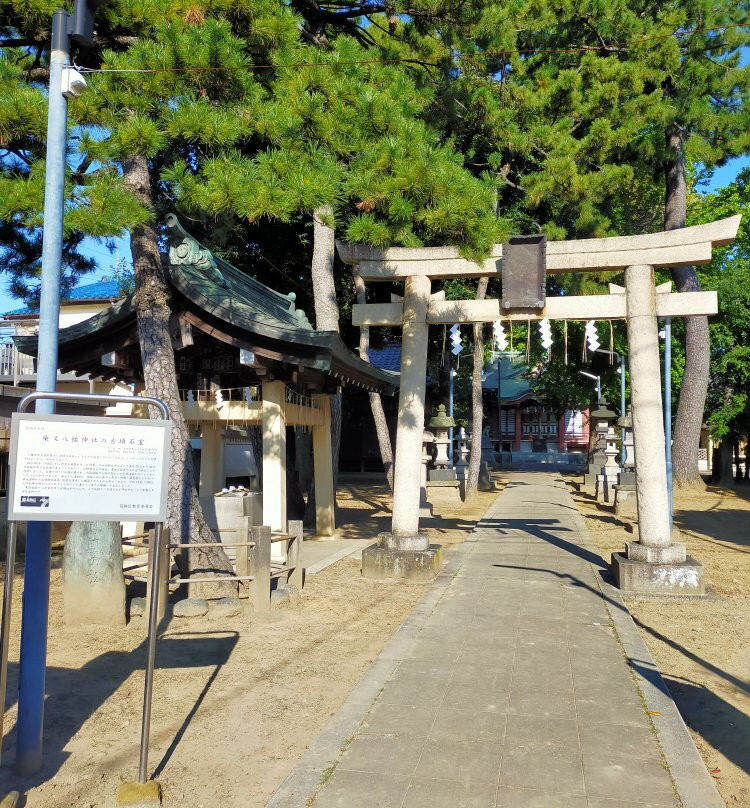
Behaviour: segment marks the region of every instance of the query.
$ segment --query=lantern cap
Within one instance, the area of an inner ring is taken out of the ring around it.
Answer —
[[[603,397],[599,402],[596,410],[590,413],[590,417],[601,420],[612,420],[616,418],[616,413],[610,409],[609,409],[607,400]]]
[[[456,426],[454,418],[447,415],[445,404],[439,404],[437,414],[432,417],[428,425],[432,428],[450,428]]]

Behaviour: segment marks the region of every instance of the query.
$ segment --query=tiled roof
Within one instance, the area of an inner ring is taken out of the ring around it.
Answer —
[[[532,392],[531,383],[527,375],[529,368],[525,361],[525,356],[523,352],[505,352],[499,356],[501,399],[506,402],[518,401]],[[498,387],[498,359],[486,364],[484,370],[484,377],[482,384],[482,390],[496,392]]]
[[[401,344],[389,345],[379,349],[369,349],[369,358],[371,363],[380,369],[397,373],[400,372],[401,358]]]
[[[102,300],[117,299],[123,297],[119,282],[115,281],[102,280],[98,282],[78,287],[72,290],[66,297],[61,300],[61,304],[93,300]],[[1,316],[11,316],[33,314],[38,314],[38,308],[29,308],[28,307],[8,312]]]

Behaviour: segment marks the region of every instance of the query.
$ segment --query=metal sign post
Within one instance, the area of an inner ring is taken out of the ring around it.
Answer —
[[[8,537],[0,640],[0,748],[2,739],[7,680],[7,665],[17,529],[17,521],[87,521],[99,519],[105,521],[135,520],[155,522],[151,596],[139,770],[139,782],[145,783],[147,763],[156,639],[162,533],[162,524],[166,517],[166,502],[171,422],[166,404],[154,397],[63,393],[37,391],[26,396],[20,401],[12,422],[8,499]],[[155,421],[141,419],[54,415],[27,412],[30,405],[39,399],[80,403],[145,404],[158,408],[162,419]]]

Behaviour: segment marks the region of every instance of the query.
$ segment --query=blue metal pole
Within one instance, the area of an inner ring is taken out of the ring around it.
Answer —
[[[454,404],[454,373],[452,356],[449,359],[449,390],[448,411],[448,415],[451,419],[453,416]],[[449,436],[450,456],[452,465],[455,465],[454,448],[454,431],[453,427],[449,427]]]
[[[68,14],[62,10],[53,13],[49,90],[40,312],[36,390],[48,392],[56,390],[57,371],[60,285],[63,240],[64,188],[66,166],[67,100],[61,93],[63,68],[69,64]],[[16,769],[19,774],[27,776],[41,769],[49,596],[51,541],[51,524],[47,522],[30,522],[27,530],[20,656],[17,735]],[[36,406],[36,412],[54,413],[54,401],[41,399]]]
[[[665,343],[664,358],[664,394],[665,402],[664,406],[666,467],[668,492],[670,533],[673,525],[673,480],[672,457],[671,392],[671,318],[666,318],[664,322]]]
[[[625,357],[622,355],[618,355],[620,370],[620,409],[621,417],[625,418],[626,412],[626,380]],[[626,459],[625,434],[626,430],[623,426],[620,431],[621,433],[621,468],[624,472]]]

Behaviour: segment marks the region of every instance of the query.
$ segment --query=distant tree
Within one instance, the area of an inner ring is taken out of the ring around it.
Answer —
[[[743,215],[737,238],[732,246],[717,250],[713,263],[699,270],[699,279],[704,288],[717,290],[719,301],[719,315],[710,321],[711,341],[711,366],[708,393],[708,412],[707,425],[714,439],[722,443],[721,450],[725,463],[728,457],[730,478],[732,446],[741,438],[750,439],[750,216],[750,171],[746,168],[732,184],[716,192],[704,195],[692,194],[688,200],[688,223],[695,224],[738,213]]]

